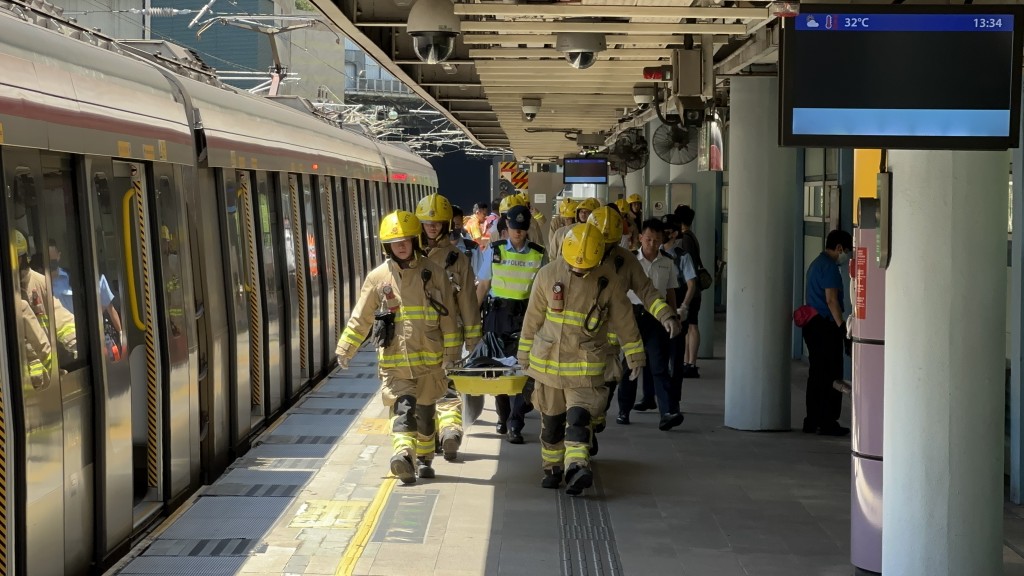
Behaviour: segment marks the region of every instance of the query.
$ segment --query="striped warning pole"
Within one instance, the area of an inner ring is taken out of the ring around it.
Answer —
[[[251,406],[262,406],[262,329],[260,318],[258,279],[255,244],[256,240],[252,202],[250,196],[249,173],[239,172],[238,177],[239,190],[237,194],[239,202],[243,203],[243,211],[246,228],[246,239],[248,258],[246,290],[248,291],[250,338]]]
[[[140,177],[135,175],[132,182],[136,201],[136,212],[140,252],[139,256],[141,265],[142,287],[144,302],[144,313],[147,390],[147,481],[149,487],[158,487],[158,457],[159,453],[158,438],[157,406],[158,372],[153,316],[152,288],[151,284],[148,233],[146,218],[146,204]]]
[[[302,245],[306,236],[302,233],[296,177],[289,174],[289,193],[291,201],[292,233],[296,267],[296,278],[298,301],[300,356],[300,368],[302,376],[308,374],[306,319],[306,286],[305,271],[306,267],[301,264],[308,258]]]

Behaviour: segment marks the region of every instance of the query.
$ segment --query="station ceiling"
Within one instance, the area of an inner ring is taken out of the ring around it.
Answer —
[[[581,0],[574,2],[527,3],[481,2],[454,4],[463,29],[453,55],[444,64],[428,65],[417,59],[405,28],[411,2],[404,0],[312,0],[328,19],[397,77],[443,113],[482,147],[512,148],[519,160],[557,158],[578,152],[578,145],[561,132],[543,131],[558,128],[592,133],[613,131],[625,112],[636,108],[632,95],[633,85],[644,82],[642,68],[669,64],[672,49],[683,47],[688,35],[696,48],[704,37],[715,43],[717,72],[729,74],[761,62],[775,62],[778,37],[766,2],[722,2],[722,6],[691,5],[692,0]],[[604,32],[608,47],[590,69],[580,70],[572,68],[554,48],[557,32]],[[541,98],[541,111],[533,122],[526,122],[522,113],[522,98]]]

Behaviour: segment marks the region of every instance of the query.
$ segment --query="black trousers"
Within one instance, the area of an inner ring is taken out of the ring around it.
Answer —
[[[805,420],[805,426],[831,427],[836,425],[841,412],[842,402],[842,393],[834,388],[833,382],[843,377],[844,333],[831,318],[827,319],[820,316],[815,317],[801,330],[809,352],[809,373],[806,392],[806,406],[807,416]]]
[[[492,299],[487,307],[483,320],[484,331],[493,333],[501,339],[504,346],[504,352],[506,356],[516,356],[518,349],[518,339],[524,318],[527,301],[514,301],[498,299]],[[499,423],[506,423],[510,430],[521,431],[525,424],[525,415],[531,411],[533,406],[525,401],[521,393],[513,396],[505,395],[496,395],[495,400],[497,414]]]

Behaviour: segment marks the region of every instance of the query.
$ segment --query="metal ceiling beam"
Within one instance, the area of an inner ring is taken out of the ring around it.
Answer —
[[[400,60],[395,60],[394,63],[401,65],[416,65],[439,66],[438,64],[432,64],[416,59],[402,59]],[[448,60],[443,63],[445,64],[460,65],[475,65],[475,60]]]
[[[634,34],[746,34],[748,27],[744,24],[724,24],[718,23],[684,24],[620,23],[613,22],[607,23],[578,22],[572,21],[547,22],[471,21],[461,22],[462,33],[479,32],[533,33],[538,34],[564,32],[594,32]]]
[[[477,73],[501,72],[513,69],[527,68],[531,70],[540,70],[560,72],[585,74],[603,71],[620,71],[624,69],[637,69],[647,66],[657,66],[666,64],[666,61],[660,61],[655,59],[647,60],[600,60],[596,62],[589,68],[581,70],[574,69],[563,59],[556,60],[533,60],[521,62],[510,62],[502,60],[477,60]]]
[[[468,50],[470,58],[477,59],[493,58],[497,59],[544,58],[560,59],[565,55],[553,48],[479,48]],[[656,59],[661,57],[669,58],[672,50],[661,47],[655,48],[608,49],[597,54],[598,60],[606,60],[612,57],[631,57],[651,59]]]
[[[437,109],[456,127],[464,132],[469,140],[480,147],[484,146],[466,126],[435,99],[427,90],[420,86],[398,65],[391,61],[391,55],[386,53],[363,33],[360,29],[345,16],[334,2],[330,0],[311,0],[313,4],[331,23],[339,31],[359,46],[397,79],[409,87],[413,92],[421,97],[427,105]]]
[[[629,18],[633,17],[723,19],[767,19],[771,17],[766,8],[726,8],[684,7],[674,3],[667,3],[661,6],[646,5],[642,6],[625,6],[581,4],[506,4],[488,3],[486,4],[455,4],[455,14],[463,16],[525,17],[533,16],[563,17],[567,18],[592,17]]]
[[[556,34],[493,34],[464,34],[461,41],[467,45],[498,44],[556,44]],[[632,44],[653,45],[680,44],[684,42],[685,35],[642,35],[620,34],[606,34],[606,44]],[[714,35],[714,44],[718,46],[727,44],[730,36],[724,35]],[[695,45],[699,45],[699,37],[695,37]]]
[[[779,46],[779,27],[772,27],[759,29],[744,45],[715,65],[716,74],[734,74],[745,68],[777,53]]]

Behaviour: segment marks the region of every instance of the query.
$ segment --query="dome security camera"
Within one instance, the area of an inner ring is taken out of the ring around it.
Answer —
[[[522,106],[523,116],[527,122],[532,122],[540,111],[542,102],[541,99],[535,98],[523,98],[521,108]]]
[[[586,69],[592,66],[597,61],[597,53],[606,50],[606,39],[603,33],[564,32],[556,35],[556,50],[563,53],[566,60],[574,69]]]
[[[417,0],[410,11],[407,23],[407,31],[413,40],[413,47],[416,55],[420,60],[429,64],[436,64],[449,59],[455,49],[455,39],[461,32],[460,20],[454,13],[454,6],[451,0]]]

